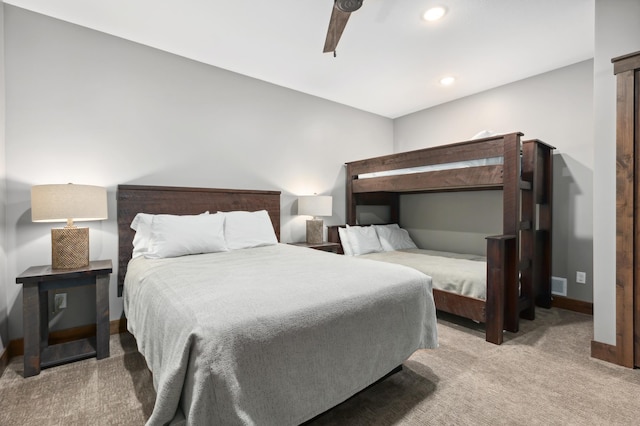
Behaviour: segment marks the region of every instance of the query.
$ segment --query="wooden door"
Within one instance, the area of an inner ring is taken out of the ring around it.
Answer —
[[[640,52],[612,59],[617,83],[616,123],[616,333],[615,362],[628,367],[640,366],[640,269],[640,194]]]

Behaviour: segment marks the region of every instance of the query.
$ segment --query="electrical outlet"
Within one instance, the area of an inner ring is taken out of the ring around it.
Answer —
[[[67,294],[65,293],[58,293],[60,294],[55,294],[54,299],[54,312],[58,312],[59,311],[67,308]]]
[[[576,282],[578,283],[582,283],[582,284],[586,283],[586,272],[577,271],[576,274]]]

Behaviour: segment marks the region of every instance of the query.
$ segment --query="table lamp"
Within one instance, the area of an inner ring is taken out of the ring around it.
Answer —
[[[31,190],[31,210],[33,222],[64,222],[68,224],[63,228],[51,228],[52,254],[52,269],[75,269],[89,266],[89,227],[76,227],[73,221],[90,221],[107,219],[107,197],[105,188],[91,185],[69,184],[34,185]]]
[[[322,196],[315,195],[311,196],[302,196],[298,198],[298,214],[313,216],[313,218],[306,221],[306,242],[310,244],[319,244],[323,242],[323,220],[318,218],[318,216],[331,216],[332,212],[332,196]]]

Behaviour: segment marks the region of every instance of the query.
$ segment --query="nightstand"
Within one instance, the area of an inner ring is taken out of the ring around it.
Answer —
[[[308,248],[335,253],[338,253],[340,248],[340,244],[336,243],[329,242],[325,242],[314,244],[303,242],[298,242],[294,243],[288,243],[295,246]]]
[[[24,378],[39,374],[41,369],[60,364],[95,356],[98,360],[109,357],[109,275],[112,271],[112,260],[107,260],[90,261],[89,267],[67,270],[52,269],[50,265],[30,267],[16,278],[16,283],[23,285],[23,324],[24,346]],[[95,286],[96,294],[96,335],[97,336],[49,346],[48,341],[48,291],[83,286]]]

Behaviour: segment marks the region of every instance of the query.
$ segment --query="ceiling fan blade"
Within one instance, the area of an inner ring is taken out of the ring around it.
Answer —
[[[332,12],[324,46],[323,53],[331,52],[335,52],[338,43],[350,16],[351,12],[344,12],[333,6]]]

